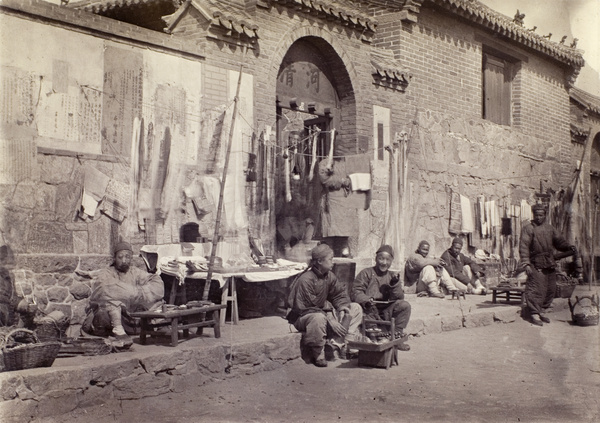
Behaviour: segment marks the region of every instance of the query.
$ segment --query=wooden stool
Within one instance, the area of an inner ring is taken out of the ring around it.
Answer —
[[[463,291],[458,290],[452,292],[452,296],[451,299],[455,299],[455,297],[458,301],[460,298],[461,297],[466,300],[465,292]]]
[[[189,328],[198,328],[198,334],[202,334],[202,327],[212,327],[214,330],[215,338],[220,338],[220,325],[219,310],[227,308],[225,304],[214,305],[182,309],[176,309],[163,312],[161,310],[153,311],[145,311],[130,313],[132,317],[137,317],[141,319],[140,344],[145,345],[147,335],[158,335],[154,330],[161,327],[170,326],[171,347],[178,345],[178,331],[182,329],[184,338],[189,337]],[[212,318],[207,320],[206,316],[207,312],[211,314]],[[152,323],[153,318],[160,321]]]
[[[374,324],[388,326],[392,337],[391,341],[380,343],[381,344],[355,341],[348,341],[348,348],[359,349],[358,362],[358,366],[368,366],[388,369],[393,365],[398,363],[397,351],[399,345],[405,341],[406,337],[400,338],[395,338],[395,323],[393,320],[389,321],[369,319],[363,318],[362,331],[363,335],[365,335],[366,324]]]
[[[497,286],[491,288],[493,294],[492,299],[492,303],[497,303],[498,297],[503,298],[508,302],[512,300],[518,300],[522,302],[524,301],[523,294],[526,287],[516,286]]]

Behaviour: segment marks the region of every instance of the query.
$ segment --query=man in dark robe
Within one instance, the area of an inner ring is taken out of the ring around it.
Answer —
[[[551,321],[544,314],[551,305],[555,295],[557,278],[556,271],[556,263],[554,257],[554,250],[565,251],[571,250],[575,251],[575,247],[569,244],[561,234],[546,221],[546,207],[541,204],[537,204],[532,207],[534,217],[531,223],[524,226],[521,232],[519,250],[521,265],[525,270],[528,276],[524,294],[526,305],[531,314],[532,324],[540,326]]]

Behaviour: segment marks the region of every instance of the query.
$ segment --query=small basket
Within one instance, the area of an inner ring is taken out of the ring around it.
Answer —
[[[580,297],[576,296],[576,300],[574,304],[572,304],[570,298],[568,301],[571,312],[573,323],[579,326],[594,326],[599,324],[600,316],[600,311],[598,295],[593,295],[591,296],[584,296]],[[589,305],[581,305],[582,300],[589,300]]]
[[[56,341],[44,342],[40,342],[34,332],[26,329],[18,328],[9,332],[0,339],[1,348],[0,353],[3,365],[2,371],[10,371],[27,369],[41,367],[50,367],[53,363],[61,347],[61,343]]]
[[[44,342],[47,341],[53,341],[66,339],[66,332],[70,324],[70,319],[65,314],[58,310],[56,310],[48,314],[44,313],[44,315],[36,317],[34,321],[35,326],[34,330],[40,341]]]
[[[557,281],[556,285],[555,298],[570,298],[575,290],[577,283],[577,279],[573,278],[561,273],[557,273]]]

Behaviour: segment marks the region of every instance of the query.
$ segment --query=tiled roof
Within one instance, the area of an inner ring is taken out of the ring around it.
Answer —
[[[584,66],[584,60],[581,52],[567,45],[552,41],[514,22],[513,19],[497,12],[476,0],[420,0],[424,2],[428,2],[462,17],[491,30],[518,43],[550,56],[559,61],[567,64],[571,66],[580,67]]]
[[[316,14],[340,21],[346,25],[361,28],[370,31],[375,31],[378,22],[370,16],[351,5],[349,1],[306,0],[266,0],[270,3],[275,3]]]
[[[374,48],[371,51],[370,60],[372,67],[372,74],[376,84],[381,85],[398,90],[404,91],[408,84],[412,76],[409,71],[403,68],[398,60],[395,59],[392,52],[386,49]]]
[[[392,52],[388,50],[376,48],[373,48],[371,52],[371,64],[373,68],[373,73],[389,79],[408,80],[411,76],[409,71],[402,68],[400,62],[395,59]]]
[[[597,114],[600,114],[600,97],[595,96],[583,90],[574,87],[570,89],[570,97],[591,111]]]
[[[177,7],[182,2],[178,0],[81,0],[81,1],[68,2],[68,7],[85,10],[93,13],[100,14],[110,11],[134,6],[147,5],[159,3],[170,3]]]
[[[227,29],[236,33],[243,34],[251,38],[258,38],[258,27],[247,13],[241,10],[228,6],[217,0],[205,0],[206,7],[211,11],[213,22]],[[191,4],[201,3],[193,0]]]

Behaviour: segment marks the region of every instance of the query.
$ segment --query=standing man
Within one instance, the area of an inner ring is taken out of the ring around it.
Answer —
[[[131,244],[124,242],[119,242],[114,249],[114,261],[111,267],[101,270],[92,285],[92,292],[86,318],[82,327],[83,331],[93,335],[102,336],[114,335],[117,340],[131,342],[127,333],[132,334],[136,330],[129,325],[129,312],[153,309],[163,304],[164,290],[164,284],[159,275],[149,273],[131,265],[133,254]]]
[[[532,323],[539,326],[543,326],[543,322],[550,323],[550,319],[543,314],[551,306],[556,290],[556,263],[554,257],[554,250],[565,251],[571,250],[575,251],[575,247],[569,244],[559,232],[546,222],[546,207],[542,204],[536,204],[532,206],[533,220],[522,229],[519,248],[521,266],[524,267],[528,277],[524,294],[526,304],[531,314]]]
[[[445,294],[441,291],[440,287],[443,287],[450,293],[458,291],[447,271],[444,268],[445,262],[440,258],[436,258],[428,257],[430,246],[429,242],[424,240],[420,242],[416,251],[408,257],[405,266],[405,286],[409,287],[416,284],[416,293],[420,296],[424,296],[428,295],[435,298],[445,298]]]
[[[310,361],[318,367],[326,367],[325,346],[327,342],[345,352],[347,347],[346,342],[357,338],[359,326],[362,322],[362,310],[359,304],[351,302],[347,292],[347,287],[337,279],[336,275],[332,271],[334,251],[326,244],[320,244],[311,251],[311,266],[292,283],[288,303],[291,309],[287,316],[288,321],[299,331],[303,333],[301,345],[304,358]],[[348,321],[347,326],[343,325],[342,321]]]
[[[451,247],[442,254],[441,259],[445,262],[444,267],[450,276],[455,279],[454,283],[458,289],[465,289],[468,293],[486,295],[487,291],[479,279],[483,275],[482,266],[476,263],[469,257],[461,253],[463,241],[460,237],[455,237],[452,242]]]
[[[396,331],[395,338],[401,338],[406,335],[405,331],[411,315],[411,304],[404,300],[405,296],[398,273],[389,270],[394,258],[393,248],[389,245],[383,245],[376,251],[376,266],[363,269],[354,280],[352,292],[352,299],[363,307],[363,311],[368,315],[390,321],[394,319]],[[407,351],[411,348],[404,343],[397,348],[403,351]]]

